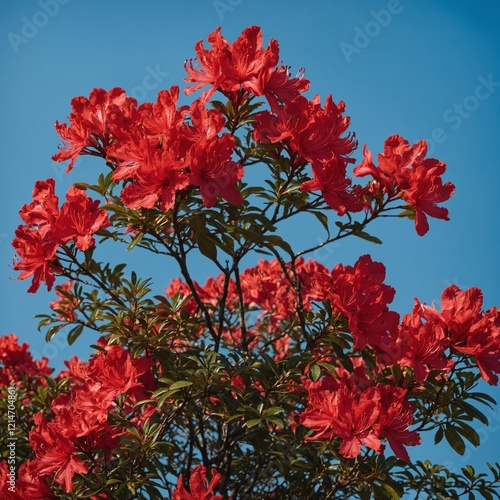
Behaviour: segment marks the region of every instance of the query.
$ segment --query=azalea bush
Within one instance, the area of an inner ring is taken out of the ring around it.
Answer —
[[[464,454],[466,441],[479,446],[475,422],[489,423],[484,412],[496,402],[479,388],[479,383],[497,384],[500,370],[500,311],[495,307],[484,311],[481,290],[447,286],[438,306],[419,302],[402,317],[390,308],[396,291],[385,280],[385,266],[368,255],[355,256],[353,265],[336,264],[332,269],[313,259],[318,250],[350,236],[381,243],[368,226],[381,217],[407,218],[421,237],[429,230],[429,217],[448,220],[448,210],[441,205],[453,195],[455,185],[443,179],[445,163],[428,157],[425,140],[412,145],[398,134],[388,137],[376,159],[366,145],[357,160],[358,145],[341,100],[304,96],[311,86],[301,69],[295,76],[279,60],[279,46],[272,38],[265,47],[260,27],[252,26],[230,44],[218,29],[195,46],[196,58],[186,60],[186,95],[203,90],[190,105],[179,105],[180,87],[160,91],[156,102],[139,104],[119,87],[72,99],[69,123],[55,123],[63,142],[54,160],[68,163],[68,172],[82,154],[101,158],[103,170],[94,183],[75,183],[60,201],[53,178],[36,182],[32,200],[19,210],[22,221],[13,240],[18,278],[32,280],[27,292],[36,293],[42,285],[55,292],[49,313],[38,316],[47,339],[64,334],[71,345],[80,335],[97,338],[88,362],[73,356],[60,374],[54,374],[46,358],[35,361],[13,333],[0,338],[0,385],[6,411],[9,393],[16,393],[16,457],[15,482],[5,446],[0,467],[1,498],[18,499],[239,499],[418,498],[499,498],[500,466],[494,463],[477,473],[470,465],[454,471],[428,461],[412,461],[412,447],[418,446],[424,433],[449,444],[452,453]],[[121,262],[106,261],[118,245],[164,262],[152,278],[142,277]],[[300,249],[286,240],[291,220],[303,233]],[[192,271],[202,261],[215,273],[203,283]],[[310,226],[325,231],[321,242],[308,240]],[[165,283],[166,270],[176,268],[179,277]],[[7,412],[1,411],[2,427],[7,429]]]

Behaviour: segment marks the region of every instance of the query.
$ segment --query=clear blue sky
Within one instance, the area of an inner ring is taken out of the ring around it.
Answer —
[[[36,332],[35,314],[46,312],[54,294],[41,290],[35,295],[27,295],[28,282],[11,280],[16,274],[10,267],[14,253],[9,243],[20,220],[17,212],[30,198],[35,180],[55,177],[60,199],[73,182],[94,179],[100,165],[85,157],[68,177],[62,174],[65,166],[51,162],[59,141],[53,127],[55,120],[65,121],[72,96],[89,94],[92,88],[121,86],[140,101],[155,101],[157,90],[183,84],[183,60],[194,56],[194,44],[221,24],[223,35],[231,42],[247,25],[261,25],[266,41],[271,37],[280,42],[282,60],[295,71],[304,66],[311,85],[309,96],[333,94],[334,101],[344,100],[360,145],[366,143],[375,154],[389,135],[397,132],[412,142],[424,138],[431,140],[431,154],[449,165],[445,179],[456,183],[456,193],[448,204],[451,222],[431,220],[431,231],[421,239],[407,220],[382,220],[370,229],[385,242],[381,247],[360,240],[343,242],[332,250],[315,256],[326,265],[353,264],[362,253],[369,253],[387,266],[387,282],[398,290],[394,307],[402,314],[411,310],[415,296],[428,303],[439,300],[442,289],[453,282],[461,287],[479,286],[484,292],[486,308],[500,304],[498,263],[500,162],[497,150],[500,136],[500,2],[453,0],[435,2],[430,0],[316,1],[212,0],[168,1],[27,0],[4,2],[0,5],[0,115],[1,119],[0,152],[1,171],[0,198],[2,218],[0,224],[0,334],[14,332],[37,352],[46,354],[57,369],[74,353],[86,358],[88,338],[79,340],[75,346],[45,345],[43,335]],[[134,254],[126,255],[119,252],[112,259],[130,259],[133,268],[145,276],[153,276],[158,291],[178,274],[173,266]],[[498,459],[500,412],[491,413],[492,430],[479,432],[485,441],[484,451],[467,450],[472,463]],[[410,453],[413,458],[431,456],[457,468],[467,463],[451,451],[447,454],[427,445]],[[289,227],[286,235],[299,245],[305,237],[316,243],[324,237],[319,228]],[[208,271],[199,265],[196,274],[204,281]],[[490,391],[499,400],[499,388]]]

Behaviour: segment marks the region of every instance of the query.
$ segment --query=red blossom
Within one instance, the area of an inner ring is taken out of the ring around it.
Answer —
[[[185,89],[185,93],[188,95],[207,85],[211,85],[211,88],[207,90],[202,94],[201,98],[203,102],[207,102],[210,98],[220,86],[224,79],[221,67],[221,60],[227,57],[230,50],[230,44],[220,35],[220,27],[208,35],[208,41],[213,49],[209,50],[204,48],[203,40],[198,41],[195,46],[197,56],[196,60],[188,60],[184,63],[184,67],[189,76],[183,80],[196,84]]]
[[[302,192],[320,191],[327,204],[333,209],[337,211],[338,215],[343,215],[347,212],[357,212],[362,210],[363,206],[349,189],[351,181],[346,175],[346,167],[345,162],[337,158],[333,158],[332,160],[312,167],[313,173],[313,179],[303,182],[300,188]]]
[[[156,140],[161,137],[162,144],[172,147],[179,139],[181,133],[180,129],[184,126],[185,116],[189,113],[190,107],[186,105],[178,106],[179,92],[180,90],[178,86],[172,86],[169,90],[165,89],[159,91],[156,103],[142,103],[138,108],[138,118],[137,122],[144,131],[146,137]],[[196,100],[191,106],[191,115],[193,115],[193,107],[196,107]],[[132,130],[137,133],[139,128]],[[213,113],[207,112],[211,116]],[[121,142],[128,142],[128,137],[126,137],[127,141]]]
[[[496,374],[500,372],[500,316],[497,308],[493,308],[485,312],[482,310],[483,296],[480,289],[473,287],[463,291],[457,285],[450,285],[443,292],[441,298],[441,312],[427,305],[422,305],[417,299],[417,305],[423,318],[430,322],[436,323],[443,328],[447,336],[450,347],[456,351],[470,356],[474,356],[483,379],[494,385],[498,384],[498,378]]]
[[[272,111],[278,111],[280,101],[284,103],[289,103],[302,93],[306,92],[310,86],[310,81],[303,77],[303,70],[300,70],[296,77],[291,78],[289,67],[285,66],[280,66],[276,68],[270,68],[262,70],[257,79],[253,84],[253,93],[258,96],[264,95],[270,105]]]
[[[220,481],[222,476],[214,469],[211,470],[211,479],[207,486],[206,467],[199,465],[191,471],[189,482],[190,492],[187,491],[182,481],[182,475],[180,475],[177,482],[177,486],[173,493],[172,500],[223,500],[223,495],[214,495],[214,489]]]
[[[205,49],[202,39],[196,43],[195,50],[198,58],[186,61],[184,66],[188,75],[184,80],[195,84],[185,89],[185,93],[189,94],[208,85],[211,87],[202,93],[201,100],[205,104],[217,90],[231,97],[238,95],[241,91],[256,96],[265,96],[273,109],[281,102],[289,102],[309,88],[309,82],[300,73],[296,78],[291,78],[287,67],[277,65],[279,58],[279,43],[271,38],[267,47],[263,48],[263,39],[261,28],[257,26],[252,26],[243,30],[240,36],[231,44],[221,35],[219,27],[207,37],[212,49]]]
[[[55,281],[55,273],[60,271],[60,266],[55,255],[59,247],[59,243],[45,239],[38,230],[31,230],[25,226],[19,226],[15,232],[16,236],[12,242],[13,247],[21,259],[14,264],[13,269],[17,271],[22,271],[17,279],[25,279],[33,275],[32,284],[28,289],[28,293],[35,293],[43,280],[46,284],[49,291],[50,291]]]
[[[359,455],[362,445],[366,445],[379,453],[383,450],[379,437],[375,434],[373,427],[379,415],[379,396],[372,387],[360,393],[354,393],[351,388],[344,382],[338,382],[331,378],[326,378],[310,386],[307,409],[300,416],[300,424],[315,430],[315,434],[306,439],[311,440],[323,439],[328,440],[335,436],[341,437],[342,441],[339,451],[345,458],[353,458]]]
[[[419,435],[416,431],[410,431],[409,428],[412,423],[413,415],[415,409],[406,399],[407,391],[400,387],[395,387],[387,385],[379,385],[378,388],[381,396],[380,401],[381,411],[375,427],[377,434],[386,437],[392,450],[397,458],[406,462],[411,462],[405,446],[415,446],[421,444],[421,439]]]
[[[243,169],[240,164],[231,160],[231,155],[234,149],[235,141],[233,137],[229,134],[224,134],[222,137],[213,139],[212,141],[200,141],[192,146],[190,152],[190,173],[189,177],[191,184],[200,187],[202,199],[206,207],[210,208],[216,203],[218,194],[227,201],[233,204],[242,204],[243,200],[242,195],[235,185],[243,176]]]
[[[26,343],[19,344],[18,337],[14,334],[0,336],[0,365],[0,381],[0,385],[8,386],[15,382],[19,382],[27,379],[37,379],[37,383],[41,385],[46,385],[42,377],[45,375],[49,375],[54,371],[48,365],[48,358],[43,357],[39,360],[34,360],[28,351],[29,345]]]
[[[107,213],[103,210],[99,208],[99,200],[93,200],[86,195],[84,191],[73,186],[68,191],[66,195],[66,202],[62,205],[59,216],[53,228],[53,238],[58,241],[65,243],[73,239],[78,247],[82,252],[95,245],[95,241],[92,235],[96,233],[99,229],[110,226]]]
[[[443,328],[439,324],[429,321],[424,323],[420,314],[421,308],[416,305],[411,314],[406,314],[395,335],[395,339],[399,355],[397,362],[401,367],[407,367],[412,368],[417,381],[422,382],[426,380],[432,368],[441,372],[447,372],[452,367],[453,363],[446,355],[445,351],[449,346],[449,342],[445,335]]]
[[[297,298],[289,280],[285,274],[280,264],[277,260],[268,261],[260,259],[257,266],[247,269],[242,273],[240,278],[243,291],[244,300],[249,306],[256,305],[266,314],[270,314],[270,321],[274,324],[290,316],[294,313],[297,302]]]
[[[446,171],[446,165],[438,160],[430,158],[425,158],[427,151],[427,145],[425,141],[420,141],[412,146],[404,139],[398,135],[394,135],[385,140],[384,147],[384,152],[378,155],[378,167],[373,163],[372,152],[363,147],[364,161],[354,169],[353,173],[358,176],[370,175],[379,184],[382,191],[388,194],[389,198],[398,195],[411,206],[415,214],[415,227],[418,234],[422,237],[429,229],[427,216],[448,220],[448,210],[436,204],[449,200],[456,187],[450,182],[443,183],[441,176]]]
[[[328,440],[336,436],[342,439],[339,451],[345,458],[354,458],[360,454],[362,444],[380,453],[384,450],[381,439],[386,438],[395,454],[400,460],[409,461],[409,457],[405,447],[420,444],[420,436],[414,431],[410,431],[414,409],[406,400],[406,391],[400,388],[381,384],[367,386],[362,378],[343,375],[339,380],[330,376],[310,385],[307,409],[299,416],[301,424],[316,431],[306,440]]]
[[[8,476],[7,461],[0,461],[0,492],[1,498],[12,500],[55,500],[58,498],[51,490],[44,479],[39,474],[35,467],[33,459],[22,463],[16,473],[14,487],[9,481],[10,477]]]
[[[45,421],[41,414],[37,414],[34,418],[37,429],[31,431],[29,435],[30,441],[36,460],[34,464],[34,468],[37,474],[42,477],[47,476],[54,476],[54,480],[61,485],[64,491],[70,493],[73,487],[73,477],[75,473],[87,473],[88,469],[87,465],[78,456],[77,451],[72,441],[61,434],[59,427]]]
[[[36,182],[32,193],[33,201],[23,206],[19,213],[23,221],[30,227],[38,226],[38,230],[41,236],[45,237],[55,222],[59,214],[58,203],[58,198],[55,194],[55,180],[50,178],[45,181],[40,180]]]
[[[189,180],[184,171],[186,167],[185,161],[176,159],[176,152],[169,150],[164,150],[144,144],[143,150],[144,154],[143,161],[133,174],[133,182],[125,186],[120,196],[125,205],[133,209],[144,208],[153,208],[158,204],[161,211],[167,211],[172,208],[175,202],[175,196],[176,192],[188,186]]]
[[[355,162],[349,156],[357,146],[354,134],[343,135],[346,131],[350,122],[349,117],[343,115],[346,106],[341,100],[337,105],[333,102],[331,94],[327,96],[324,107],[321,106],[320,98],[317,94],[311,102],[302,96],[298,96],[291,102],[281,107],[273,113],[265,111],[256,114],[257,123],[253,134],[254,140],[275,143],[282,142],[289,147],[291,153],[297,153],[300,158],[315,165],[330,161],[336,158],[348,163]]]
[[[86,383],[90,388],[97,383],[100,397],[109,398],[113,398],[119,395],[132,391],[141,385],[137,378],[151,368],[153,361],[149,358],[138,358],[132,359],[129,354],[124,348],[117,346],[106,347],[106,351],[91,359],[88,370]]]
[[[368,254],[360,257],[354,266],[345,266],[338,264],[332,271],[330,276],[323,274],[317,277],[317,289],[322,288],[324,297],[329,299],[335,311],[341,312],[348,320],[349,330],[354,337],[354,349],[363,349],[367,344],[383,352],[390,352],[394,350],[394,342],[389,333],[396,331],[399,321],[399,315],[395,312],[389,310],[388,305],[392,302],[395,292],[392,287],[383,283],[385,276],[385,266],[381,263],[372,261]]]
[[[90,94],[89,98],[82,96],[73,98],[71,102],[72,111],[69,117],[70,125],[56,121],[56,130],[63,140],[63,145],[58,153],[52,159],[59,162],[71,159],[66,172],[71,170],[79,154],[89,154],[106,157],[106,151],[109,146],[135,116],[137,101],[131,97],[127,97],[124,90],[120,88],[114,88],[108,91],[96,87]]]

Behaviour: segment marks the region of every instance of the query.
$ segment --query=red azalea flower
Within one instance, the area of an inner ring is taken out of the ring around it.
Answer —
[[[32,193],[33,201],[23,206],[19,213],[23,221],[29,226],[38,226],[39,233],[43,238],[49,232],[59,214],[58,203],[58,198],[55,194],[55,183],[54,179],[50,178],[45,181],[40,180],[36,182]]]
[[[416,304],[411,314],[406,314],[395,335],[395,339],[399,354],[399,358],[396,362],[402,367],[408,367],[412,368],[417,381],[422,382],[426,380],[431,370],[434,369],[444,372],[449,371],[453,365],[453,361],[447,358],[445,351],[449,346],[449,341],[445,336],[443,328],[437,323],[430,321],[424,323],[420,314],[421,308]]]
[[[259,96],[264,95],[270,105],[272,112],[278,112],[279,108],[280,102],[286,104],[291,102],[302,93],[307,91],[310,86],[310,81],[303,77],[303,70],[299,71],[296,77],[291,78],[289,67],[285,66],[281,66],[276,68],[269,68],[261,71],[256,82],[253,85],[253,94]]]
[[[206,105],[199,99],[196,99],[191,105],[189,113],[189,117],[192,125],[186,125],[182,132],[183,136],[193,144],[205,140],[210,141],[216,138],[217,136],[222,130],[226,121],[224,117],[220,111],[216,109],[207,109]]]
[[[315,165],[330,161],[335,157],[348,163],[352,163],[354,159],[348,157],[358,145],[353,133],[341,138],[346,131],[350,122],[350,118],[342,115],[346,107],[341,100],[337,105],[333,101],[331,95],[327,96],[324,107],[321,106],[320,99],[317,94],[311,102],[301,95],[282,107],[274,114],[266,111],[256,114],[257,123],[253,135],[255,141],[278,143],[285,140],[292,153],[298,153],[300,157]]]
[[[498,376],[495,374],[500,373],[500,310],[494,306],[493,308],[485,312],[481,321],[475,324],[471,329],[470,336],[467,341],[469,353],[475,356],[477,364],[483,379],[493,385],[498,385]],[[461,352],[466,352],[463,347]]]
[[[457,285],[451,285],[443,291],[441,299],[441,312],[431,307],[421,304],[417,299],[417,305],[420,309],[421,315],[429,322],[434,322],[444,329],[449,340],[450,347],[459,352],[475,357],[482,377],[491,384],[497,385],[498,379],[496,373],[500,373],[500,358],[498,354],[500,350],[500,316],[496,308],[482,312],[483,295],[480,289],[473,287],[463,291]]]
[[[223,57],[220,58],[221,67],[221,71],[224,76],[221,86],[221,91],[232,92],[236,92],[242,88],[255,94],[256,89],[254,83],[260,73],[267,69],[273,68],[277,64],[279,57],[279,49],[277,40],[271,39],[267,48],[263,48],[263,39],[261,28],[257,26],[252,26],[243,30],[241,34],[233,43],[230,47],[230,52],[223,53]]]
[[[55,280],[55,272],[59,272],[60,268],[55,255],[59,247],[58,243],[45,239],[38,230],[31,230],[25,226],[19,226],[15,232],[16,236],[12,242],[13,247],[21,259],[14,264],[13,269],[21,272],[17,279],[25,279],[33,275],[32,283],[28,290],[28,293],[35,293],[39,288],[41,281],[45,282],[49,291],[50,291]]]
[[[455,186],[450,182],[442,183],[441,175],[446,171],[446,165],[434,159],[425,159],[427,145],[425,141],[420,141],[412,146],[404,139],[398,135],[393,135],[384,142],[384,152],[378,155],[379,166],[373,164],[371,152],[363,147],[364,161],[354,169],[353,173],[358,176],[371,175],[383,191],[388,194],[389,198],[398,195],[412,206],[415,212],[415,227],[418,235],[423,236],[429,229],[427,215],[441,219],[448,220],[448,210],[442,207],[438,207],[437,204],[448,200],[455,190]]]
[[[127,97],[124,90],[120,88],[113,88],[108,92],[100,88],[94,88],[88,98],[82,96],[76,97],[71,101],[72,111],[69,117],[70,125],[62,124],[56,121],[56,130],[63,140],[63,145],[58,153],[52,159],[59,162],[71,159],[66,172],[71,170],[77,157],[81,154],[90,154],[105,157],[108,146],[128,128],[128,124],[135,116],[137,101],[131,97]]]
[[[73,477],[75,473],[85,473],[89,470],[85,464],[78,456],[73,442],[65,437],[52,423],[47,423],[41,414],[37,414],[34,418],[36,428],[30,432],[29,436],[31,445],[36,459],[34,463],[34,470],[38,476],[44,477],[54,475],[54,480],[61,485],[64,491],[70,493],[73,487]]]
[[[224,78],[221,68],[221,60],[229,55],[230,45],[220,34],[220,26],[216,30],[209,34],[208,39],[212,49],[208,50],[204,48],[203,40],[198,41],[195,46],[197,57],[195,61],[189,60],[184,63],[184,67],[189,76],[183,80],[196,84],[185,89],[186,96],[207,85],[211,85],[211,88],[205,91],[201,96],[202,102],[207,102],[219,87]]]
[[[179,160],[175,151],[158,149],[148,146],[144,150],[144,160],[133,173],[133,181],[124,187],[120,195],[124,204],[133,209],[142,208],[153,208],[158,204],[162,211],[169,211],[174,205],[176,192],[187,187],[190,181],[184,171],[186,167],[184,159]]]
[[[182,475],[180,475],[177,482],[177,486],[173,493],[173,500],[223,500],[223,495],[214,495],[214,489],[220,481],[222,475],[214,469],[211,470],[212,479],[210,481],[208,485],[207,484],[206,467],[199,465],[191,471],[189,483],[190,488],[190,492],[187,491],[182,482]]]
[[[354,267],[337,264],[329,277],[322,275],[318,276],[318,288],[323,287],[325,296],[329,299],[333,307],[347,318],[349,326],[349,331],[354,335],[354,349],[362,349],[368,344],[382,352],[394,352],[394,342],[389,333],[396,331],[399,323],[399,314],[388,309],[388,304],[392,302],[395,292],[393,288],[383,283],[385,276],[385,266],[381,263],[373,262],[368,254],[359,258]]]
[[[338,215],[343,215],[347,212],[357,212],[363,210],[363,205],[357,201],[357,197],[353,193],[349,191],[351,181],[346,175],[346,166],[344,162],[336,157],[331,160],[319,165],[313,166],[313,179],[303,182],[300,188],[301,191],[308,192],[317,190],[321,191],[326,203],[333,209],[337,211]]]
[[[129,354],[123,347],[117,346],[108,346],[106,351],[93,358],[89,363],[86,382],[90,387],[93,383],[98,385],[99,394],[103,397],[108,398],[107,393],[112,398],[130,391],[142,384],[136,379],[152,367],[152,360],[149,358],[138,358],[132,359]]]
[[[54,371],[48,365],[48,358],[43,357],[39,360],[34,360],[28,351],[29,345],[26,343],[19,344],[17,335],[13,334],[3,335],[0,339],[0,366],[0,381],[0,385],[7,385],[24,380],[28,379],[37,379],[37,383],[41,385],[45,385],[45,381],[42,375],[49,375]]]
[[[416,233],[422,236],[427,233],[429,229],[429,224],[426,216],[434,217],[438,219],[449,220],[447,208],[437,206],[438,203],[445,202],[451,197],[455,190],[455,186],[450,182],[442,183],[441,175],[446,171],[446,165],[434,159],[426,159],[416,163],[410,171],[406,171],[406,184],[408,187],[402,191],[402,198],[414,207],[416,213],[415,222]]]
[[[297,297],[295,291],[292,287],[279,262],[275,259],[268,261],[260,259],[257,266],[245,270],[240,277],[245,302],[250,307],[257,306],[263,311],[261,316],[269,315],[270,322],[274,325],[279,322],[293,315],[297,304]]]
[[[138,108],[138,121],[143,129],[146,137],[157,140],[161,135],[162,144],[167,144],[170,146],[176,141],[180,132],[180,128],[184,126],[184,119],[189,110],[189,106],[185,105],[178,108],[179,86],[173,86],[168,90],[161,90],[158,94],[156,103],[143,103]]]
[[[54,227],[53,234],[53,238],[65,243],[73,238],[76,245],[82,252],[95,245],[95,241],[92,235],[96,233],[99,229],[110,226],[107,213],[103,210],[99,208],[99,200],[93,200],[86,195],[84,191],[72,186],[68,191],[66,195],[66,202],[62,205],[59,216]]]
[[[322,439],[328,440],[335,436],[341,437],[342,441],[339,451],[345,458],[353,458],[359,455],[363,444],[380,453],[383,449],[379,438],[372,428],[379,415],[379,394],[372,388],[368,388],[367,391],[355,393],[345,380],[338,381],[326,376],[326,378],[311,385],[309,392],[308,406],[300,416],[300,423],[306,427],[313,429],[316,433],[305,439],[310,440]]]
[[[224,134],[221,138],[216,138],[210,141],[201,141],[193,145],[190,150],[190,172],[189,177],[191,184],[200,187],[203,202],[205,206],[210,208],[217,202],[217,194],[230,203],[235,204],[239,204],[243,203],[243,199],[239,191],[235,185],[243,176],[244,172],[240,164],[231,160],[231,155],[234,149],[235,141],[233,137],[229,134]]]
[[[386,437],[396,457],[406,462],[411,462],[405,446],[415,446],[421,444],[421,439],[418,433],[409,429],[413,419],[414,407],[405,399],[407,392],[404,388],[385,385],[376,386],[381,394],[380,404],[381,410],[375,426],[376,431],[378,435]]]
[[[231,96],[235,95],[242,89],[248,93],[258,96],[265,96],[273,109],[277,107],[279,102],[287,103],[309,88],[309,81],[303,78],[301,74],[295,78],[290,78],[288,67],[282,66],[276,67],[279,60],[279,46],[276,40],[271,39],[267,47],[263,48],[263,39],[261,28],[257,26],[252,26],[243,30],[240,36],[231,44],[220,35],[220,27],[209,35],[208,40],[212,48],[208,50],[204,48],[203,41],[198,41],[195,47],[197,59],[186,61],[184,66],[189,76],[184,80],[195,84],[185,89],[185,93],[189,94],[207,85],[212,86],[201,94],[201,102],[206,103],[217,90]]]
[[[2,498],[10,500],[23,500],[27,499],[34,500],[56,500],[57,496],[50,489],[44,479],[39,474],[35,467],[33,460],[29,460],[19,466],[19,470],[17,471],[14,489],[8,489],[11,487],[8,476],[7,461],[0,461],[0,494]]]

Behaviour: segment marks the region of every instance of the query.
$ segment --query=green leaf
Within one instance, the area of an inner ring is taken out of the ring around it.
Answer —
[[[362,239],[378,244],[382,244],[382,241],[378,238],[367,233],[363,231],[356,231],[352,234]]]
[[[196,241],[198,245],[201,254],[213,261],[216,261],[217,257],[217,248],[214,242],[209,234],[205,233],[202,233],[197,235]]]
[[[140,232],[133,238],[127,249],[127,251],[129,251],[135,247],[138,243],[140,243],[144,236],[144,233]]]
[[[481,412],[475,407],[469,403],[462,401],[460,404],[466,414],[470,417],[478,419],[481,422],[486,425],[490,424],[489,423],[488,418]]]
[[[454,427],[448,426],[445,431],[445,437],[447,441],[450,445],[458,454],[463,455],[466,449],[465,444],[462,438]]]
[[[474,428],[467,424],[462,421],[457,423],[456,430],[464,437],[476,447],[480,445],[480,439],[479,435]]]
[[[69,345],[72,345],[80,335],[82,333],[84,326],[82,325],[78,325],[69,331],[67,339]]]
[[[399,500],[400,496],[396,490],[389,484],[387,483],[383,483],[383,488],[388,492],[390,496],[388,497],[392,500]]]
[[[327,215],[323,212],[317,211],[311,211],[311,213],[315,216],[325,229],[328,235],[330,234],[329,230],[328,219]]]
[[[487,500],[493,500],[493,496],[489,491],[484,488],[479,491],[479,493]]]
[[[272,407],[267,409],[266,409],[263,414],[266,417],[268,417],[279,414],[284,412],[283,408],[279,407]]]
[[[174,383],[170,385],[169,390],[177,390],[177,389],[191,386],[193,383],[193,382],[185,380],[181,380],[181,381],[174,382]]]
[[[437,444],[442,441],[442,440],[444,436],[444,432],[442,427],[439,427],[435,434],[434,439],[435,444]]]
[[[319,366],[315,364],[315,365],[310,366],[309,372],[308,374],[310,379],[315,382],[320,378],[321,374],[321,370],[320,366]]]
[[[245,422],[245,426],[249,429],[258,425],[262,422],[262,419],[258,418],[259,419],[251,419]]]

